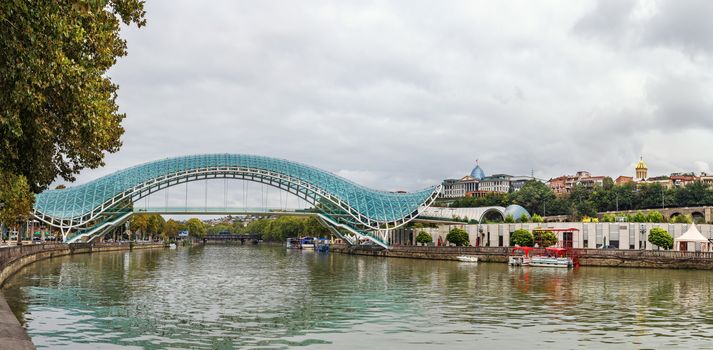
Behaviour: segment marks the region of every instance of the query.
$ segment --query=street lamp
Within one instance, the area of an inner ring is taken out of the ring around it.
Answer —
[[[640,249],[646,249],[646,241],[645,237],[646,231],[644,223],[640,224]]]

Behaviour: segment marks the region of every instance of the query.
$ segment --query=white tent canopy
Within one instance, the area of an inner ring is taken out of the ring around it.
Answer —
[[[709,240],[701,234],[694,224],[691,224],[686,232],[682,235],[674,239],[674,250],[690,251],[699,250],[695,248],[697,243],[701,244],[700,245],[700,251],[709,251]],[[686,243],[685,245],[681,243]]]

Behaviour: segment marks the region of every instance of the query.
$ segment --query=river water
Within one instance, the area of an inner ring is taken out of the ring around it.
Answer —
[[[416,260],[291,251],[275,246],[236,246],[212,245],[174,250],[144,250],[75,255],[36,262],[7,281],[3,293],[39,348],[64,349],[213,349],[258,348],[421,349],[525,348],[546,349],[598,348],[659,349],[713,349],[713,304],[712,300],[713,272],[701,271],[606,268],[582,268],[575,270],[510,268],[504,264]]]

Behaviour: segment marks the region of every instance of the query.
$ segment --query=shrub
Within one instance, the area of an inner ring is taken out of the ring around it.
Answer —
[[[615,215],[611,214],[604,214],[601,221],[604,222],[615,222],[616,220],[616,219]]]
[[[693,220],[692,215],[688,214],[684,215],[677,215],[672,218],[671,222],[674,223],[680,223],[689,224],[693,222]]]
[[[673,248],[673,238],[667,231],[662,228],[658,227],[654,227],[649,231],[648,241],[652,244],[667,250]]]
[[[507,223],[515,223],[515,221],[512,215],[508,215],[504,218],[504,222]]]
[[[514,231],[510,239],[510,245],[512,246],[517,245],[522,246],[526,246],[530,247],[534,245],[534,238],[532,234],[527,230],[523,229],[519,229]]]
[[[420,231],[417,236],[416,239],[416,241],[417,243],[426,244],[432,243],[432,236],[428,233],[424,231]]]
[[[663,223],[664,219],[663,214],[657,211],[650,211],[648,212],[647,213],[647,220],[648,222],[657,223]]]
[[[536,243],[541,247],[549,247],[555,245],[558,241],[557,235],[551,231],[541,232],[543,231],[535,231],[533,235],[534,243]]]
[[[446,237],[447,241],[457,246],[467,246],[469,243],[469,238],[468,233],[464,230],[460,228],[454,228],[449,231]]]
[[[540,223],[544,222],[544,220],[540,215],[536,214],[534,214],[531,219],[533,223]]]
[[[530,221],[530,217],[527,214],[523,213],[518,219],[517,221],[521,223],[526,223]]]

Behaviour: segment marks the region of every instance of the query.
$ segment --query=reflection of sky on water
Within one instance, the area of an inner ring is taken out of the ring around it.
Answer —
[[[640,270],[605,268],[558,269],[550,268],[514,268],[501,264],[468,264],[455,262],[383,258],[295,251],[274,247],[209,246],[204,248],[107,253],[58,258],[34,263],[7,282],[5,293],[9,303],[25,320],[35,343],[46,348],[174,348],[230,349],[237,347],[287,348],[292,346],[362,348],[400,347],[405,348],[456,348],[525,346],[529,348],[611,348],[626,347],[713,348],[709,343],[712,334],[705,327],[713,317],[711,298],[712,277],[706,271]]]

